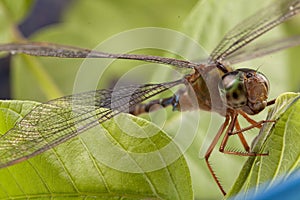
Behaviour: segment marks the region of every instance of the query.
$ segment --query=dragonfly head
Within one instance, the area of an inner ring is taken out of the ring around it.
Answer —
[[[264,109],[267,105],[267,101],[269,89],[269,82],[265,75],[255,70],[244,68],[238,69],[234,71],[224,74],[221,81],[219,85],[219,89],[223,102],[225,102],[227,106],[233,109],[240,109],[248,114],[253,115],[258,113]]]

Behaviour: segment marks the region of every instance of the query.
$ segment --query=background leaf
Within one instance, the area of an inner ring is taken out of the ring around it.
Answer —
[[[44,153],[21,163],[0,170],[0,199],[18,198],[19,199],[62,199],[85,199],[89,198],[98,199],[193,199],[192,187],[188,168],[184,158],[179,150],[165,133],[161,132],[157,127],[142,119],[120,115],[113,120],[107,121],[103,125],[88,131],[86,133]],[[1,101],[0,114],[0,121],[5,123],[0,124],[0,130],[3,133],[10,129],[16,121],[21,120],[23,116],[38,104],[34,102],[18,101]],[[172,162],[167,162],[171,152],[167,154],[163,154],[163,148],[171,144],[173,154],[182,155]],[[124,132],[118,121],[126,122],[127,126],[127,130],[143,130],[144,135],[134,136],[134,131],[130,131],[131,136]],[[147,154],[156,153],[159,159],[150,158]],[[117,166],[123,166],[123,172],[116,168]],[[134,167],[138,167],[136,171],[132,171]],[[136,153],[141,155],[135,157]],[[156,164],[161,166],[155,168]],[[117,151],[116,148],[122,150]],[[142,160],[134,160],[138,158]]]

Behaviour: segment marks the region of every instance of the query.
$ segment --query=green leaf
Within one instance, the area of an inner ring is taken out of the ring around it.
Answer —
[[[300,159],[300,145],[299,147],[300,139],[300,100],[299,102],[300,94],[294,93],[286,93],[278,97],[274,106],[269,112],[267,120],[276,120],[276,123],[269,123],[265,124],[256,140],[254,142],[254,152],[268,152],[269,156],[262,156],[250,157],[244,165],[242,171],[228,195],[228,197],[240,193],[235,199],[240,199],[249,195],[255,196],[255,192],[262,186],[267,190],[275,184],[281,183],[285,180],[295,171],[300,167],[299,163]]]
[[[32,158],[9,167],[0,169],[0,199],[86,199],[90,198],[97,199],[193,199],[191,183],[188,167],[180,150],[165,133],[149,122],[129,115],[122,114],[106,122],[58,146]],[[0,129],[2,134],[8,130],[27,113],[39,103],[24,101],[0,101]]]

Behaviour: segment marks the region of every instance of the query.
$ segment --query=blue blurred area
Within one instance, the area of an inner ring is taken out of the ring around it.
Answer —
[[[293,173],[285,180],[280,178],[273,183],[273,184],[274,185],[269,188],[268,189],[269,185],[270,184],[262,185],[258,191],[253,190],[253,191],[248,192],[246,197],[242,194],[238,194],[238,195],[232,198],[233,199],[255,200],[284,200],[282,199],[289,200],[299,200],[300,198],[300,171],[298,170]]]
[[[54,24],[60,22],[61,17],[63,12],[69,7],[74,0],[37,0],[28,16],[18,26],[20,31],[26,38],[38,30],[48,25]],[[10,56],[0,59],[0,99],[10,99],[11,97],[10,88],[11,90],[10,83]]]

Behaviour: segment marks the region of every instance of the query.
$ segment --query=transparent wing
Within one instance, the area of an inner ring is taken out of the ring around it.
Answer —
[[[0,168],[5,167],[29,158],[72,138],[81,133],[115,116],[121,112],[127,112],[136,105],[164,91],[177,85],[182,84],[184,79],[161,84],[150,84],[138,86],[131,86],[121,87],[115,90],[99,90],[62,97],[37,106],[10,130],[0,138]]]
[[[229,56],[241,48],[268,31],[275,27],[279,24],[285,21],[294,16],[300,12],[300,0],[283,0],[274,2],[270,5],[260,10],[253,15],[248,18],[240,23],[227,33],[223,39],[210,55],[209,62],[212,63],[219,62],[227,59],[228,55]]]
[[[57,44],[49,43],[30,42],[26,43],[20,43],[0,44],[0,52],[9,52],[13,54],[17,53],[21,53],[36,56],[54,57],[69,58],[113,58],[120,59],[139,60],[147,62],[150,62],[170,65],[181,68],[195,68],[196,64],[188,61],[180,60],[172,58],[168,58],[157,56],[146,55],[130,54],[115,54],[97,51],[76,47]]]
[[[300,36],[295,36],[293,37],[281,39],[271,41],[248,46],[244,48],[242,48],[233,53],[226,58],[226,61],[229,61],[230,64],[234,64],[246,61],[260,57],[280,51],[284,49],[295,47],[300,45]]]

